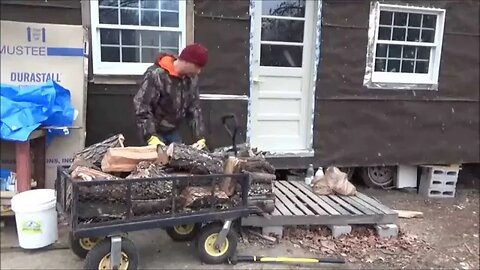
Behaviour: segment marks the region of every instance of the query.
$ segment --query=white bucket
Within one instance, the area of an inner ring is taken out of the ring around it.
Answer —
[[[12,210],[15,212],[15,217],[16,221],[18,238],[20,247],[27,249],[35,249],[44,247],[53,244],[58,238],[56,203],[56,197],[55,190],[49,189],[36,189],[38,190],[33,190],[22,192],[14,196],[11,201]]]

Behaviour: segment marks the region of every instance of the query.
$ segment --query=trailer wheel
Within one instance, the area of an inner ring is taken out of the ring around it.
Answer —
[[[210,264],[220,264],[224,263],[235,253],[237,246],[238,241],[238,237],[236,233],[231,229],[228,233],[226,238],[224,242],[219,249],[215,249],[214,245],[219,233],[222,229],[222,225],[216,224],[210,224],[203,227],[199,234],[196,245],[200,259],[203,263]]]
[[[76,238],[74,237],[72,232],[69,232],[68,239],[68,244],[71,250],[74,254],[80,258],[84,259],[87,255],[87,253],[95,247],[103,238]]]
[[[175,226],[170,227],[166,228],[166,231],[172,240],[180,242],[185,241],[190,241],[194,240],[201,228],[201,224],[199,223],[194,223],[196,224],[191,224]]]
[[[103,269],[113,269],[110,265],[111,241],[108,237],[102,241],[95,246],[87,255],[85,260],[84,269],[92,270]],[[121,248],[121,252],[120,265],[118,270],[136,270],[138,266],[139,257],[138,252],[133,242],[126,238],[122,238]]]
[[[373,166],[369,167],[362,168],[361,173],[362,179],[364,183],[368,186],[372,188],[384,188],[392,185],[396,174],[396,166]]]

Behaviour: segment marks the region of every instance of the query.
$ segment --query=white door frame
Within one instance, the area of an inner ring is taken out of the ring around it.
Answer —
[[[305,85],[312,90],[306,103],[309,106],[305,106],[306,121],[307,125],[305,126],[307,136],[305,137],[307,149],[296,151],[280,152],[270,153],[271,157],[306,156],[314,156],[313,141],[314,118],[315,110],[315,90],[316,92],[317,68],[319,63],[320,51],[321,20],[322,4],[322,0],[315,0],[312,12],[314,13],[314,18],[316,21],[312,40],[311,44],[308,44],[304,50],[308,49],[315,60],[310,62],[308,69],[311,76],[305,76],[304,81]],[[256,36],[253,33],[254,30],[258,31],[258,27],[255,23],[258,16],[262,14],[256,14],[255,6],[256,2],[260,2],[263,0],[250,0],[250,46],[249,69],[249,96],[250,96],[248,104],[246,141],[250,144],[252,136],[252,97],[254,82],[255,65],[254,61],[256,54],[254,45]]]

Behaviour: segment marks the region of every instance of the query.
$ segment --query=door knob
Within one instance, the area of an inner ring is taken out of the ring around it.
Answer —
[[[265,81],[261,80],[257,77],[258,78],[254,78],[251,80],[255,83],[261,83]]]

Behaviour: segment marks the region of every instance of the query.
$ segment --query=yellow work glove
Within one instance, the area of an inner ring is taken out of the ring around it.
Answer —
[[[206,140],[203,138],[202,138],[192,145],[192,147],[193,147],[199,150],[204,149],[206,146]]]
[[[148,141],[148,145],[153,145],[157,146],[155,145],[165,146],[165,142],[164,144],[157,136],[151,136]]]

